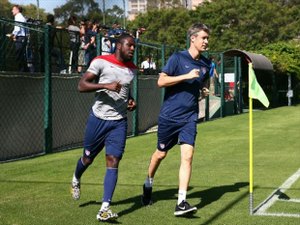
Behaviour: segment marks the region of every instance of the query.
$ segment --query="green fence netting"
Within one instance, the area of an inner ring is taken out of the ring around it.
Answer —
[[[42,24],[35,24],[27,23],[18,25],[25,27],[28,31],[28,40],[25,51],[29,70],[25,72],[19,72],[15,57],[15,49],[14,42],[5,35],[12,31],[15,21],[0,19],[0,97],[0,162],[6,161],[74,148],[82,146],[86,120],[94,100],[94,93],[78,93],[77,88],[78,82],[82,74],[69,72],[70,62],[70,44],[68,30],[56,29],[54,42],[49,41],[52,29]],[[151,74],[144,75],[140,70],[132,86],[132,92],[137,101],[138,105],[136,112],[128,113],[128,137],[146,132],[156,125],[164,90],[157,87],[158,74],[165,61],[176,48],[168,46],[142,43],[137,40],[137,46],[134,61],[138,67],[147,55],[151,54],[156,63],[157,67]],[[59,56],[67,70],[61,74]],[[96,53],[101,54],[101,46],[97,45]],[[58,52],[60,56],[50,54],[53,49]],[[101,33],[96,37],[101,40]],[[44,54],[47,47],[49,54]]]
[[[19,72],[15,56],[15,44],[5,35],[11,32],[15,23],[10,20],[0,19],[0,110],[0,162],[12,160],[76,148],[82,146],[86,122],[89,112],[94,101],[94,93],[78,93],[77,88],[78,82],[87,65],[78,62],[78,66],[82,66],[81,74],[71,69],[74,64],[71,60],[72,52],[70,48],[70,35],[67,29],[56,29],[43,24],[26,23],[17,25],[25,27],[28,31],[28,41],[26,47],[26,62],[29,69],[27,72]],[[155,63],[156,68],[147,73],[140,69],[131,87],[132,93],[138,104],[137,109],[133,112],[128,113],[128,136],[133,136],[141,134],[153,129],[156,125],[160,108],[164,94],[164,90],[157,87],[158,74],[172,53],[181,49],[163,44],[144,43],[136,39],[136,47],[134,62],[138,67],[149,55]],[[206,56],[215,58],[218,78],[214,77],[210,82],[214,84],[210,96],[201,100],[199,105],[200,109],[199,120],[208,120],[243,112],[243,105],[245,101],[243,93],[246,89],[245,82],[241,79],[243,71],[239,57],[226,57],[221,53],[209,52]],[[96,38],[95,55],[106,54],[102,50],[102,33],[97,33]],[[115,40],[110,36],[110,42]],[[226,81],[229,76],[230,82]]]
[[[51,134],[51,152],[55,152],[82,146],[86,120],[94,100],[94,93],[78,93],[77,86],[80,76],[52,76],[51,101],[51,115],[47,120],[51,120],[50,133],[45,126],[45,101],[44,97],[45,79],[43,75],[38,76],[22,75],[0,72],[0,92],[1,96],[0,101],[1,112],[0,123],[0,161],[4,161],[46,153],[46,136]],[[134,128],[138,134],[144,133],[156,125],[161,101],[161,92],[157,86],[157,75],[145,76],[141,75],[138,79],[138,94],[137,123],[134,124],[133,112],[128,114],[128,136],[134,135]]]

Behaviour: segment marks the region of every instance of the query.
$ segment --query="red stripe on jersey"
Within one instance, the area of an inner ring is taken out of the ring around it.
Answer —
[[[132,62],[131,61],[127,62],[122,62],[117,59],[115,55],[116,54],[112,54],[110,55],[103,55],[95,57],[92,61],[94,61],[96,59],[102,59],[108,61],[112,63],[120,66],[125,67],[132,69],[137,69],[138,67]]]

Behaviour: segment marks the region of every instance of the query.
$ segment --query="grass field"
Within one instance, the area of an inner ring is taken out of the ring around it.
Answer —
[[[199,208],[198,212],[191,218],[177,218],[173,216],[177,196],[178,172],[180,155],[178,146],[174,147],[159,169],[155,178],[153,194],[154,204],[149,207],[141,207],[140,197],[150,156],[156,145],[156,133],[144,135],[128,139],[125,155],[120,165],[118,185],[115,191],[112,207],[120,216],[115,223],[127,225],[185,225],[189,224],[198,225],[210,224],[217,225],[300,225],[300,218],[293,217],[249,215],[249,158],[248,135],[248,113],[240,115],[229,117],[199,124],[196,148],[193,164],[193,171],[188,198],[189,202]],[[71,178],[77,160],[81,155],[81,149],[47,155],[30,159],[0,164],[0,225],[84,225],[97,224],[96,215],[100,207],[104,169],[104,156],[102,152],[82,178],[82,198],[78,201],[72,201],[69,190]],[[255,111],[253,115],[254,129],[254,208],[262,202],[294,173],[300,168],[300,106],[293,106],[261,111]],[[300,214],[300,202],[295,201],[291,202],[287,199],[300,200],[300,180],[297,180],[285,193],[285,201],[277,201],[268,210],[273,213]]]

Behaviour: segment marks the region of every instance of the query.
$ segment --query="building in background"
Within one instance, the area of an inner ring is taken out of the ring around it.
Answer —
[[[147,7],[148,1],[150,2],[151,0],[128,0],[128,18],[129,20],[133,20],[139,13],[144,13],[147,11]],[[204,1],[205,0],[180,0],[180,4],[182,4],[182,6],[188,8],[186,9],[194,10],[198,5]],[[157,0],[152,0],[153,3],[154,1],[158,2],[156,7],[159,8],[165,7],[169,8],[173,6],[167,1],[165,1],[165,5],[161,5],[161,1]]]
[[[133,20],[137,14],[138,15],[140,13],[145,13],[147,10],[147,0],[128,0],[128,18],[129,20]]]

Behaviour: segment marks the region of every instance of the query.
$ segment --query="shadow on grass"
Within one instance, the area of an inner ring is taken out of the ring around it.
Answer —
[[[239,182],[232,185],[225,185],[217,187],[213,187],[208,189],[193,193],[189,195],[188,194],[188,198],[200,198],[200,203],[195,206],[199,209],[203,208],[208,205],[218,200],[225,194],[231,192],[236,192],[240,191],[240,188],[244,188],[242,187],[248,186],[249,183],[247,182]]]
[[[200,209],[205,207],[213,202],[217,201],[225,194],[231,192],[238,192],[242,187],[248,186],[248,182],[240,182],[232,185],[226,185],[215,187],[210,188],[201,191],[195,192],[187,196],[188,200],[194,198],[199,199],[199,204],[196,205],[197,208]],[[127,204],[134,204],[130,207],[118,213],[119,217],[120,217],[133,212],[143,207],[141,203],[141,192],[139,195],[116,202],[113,202],[112,205]],[[169,189],[161,190],[157,191],[153,191],[152,196],[155,205],[155,201],[168,200],[173,199],[177,199],[178,188],[173,188]],[[79,207],[85,207],[91,205],[101,205],[101,202],[97,201],[90,201],[80,205]],[[192,215],[188,215],[189,218],[199,218]],[[194,188],[190,186],[189,191]],[[148,207],[150,206],[145,206]]]

